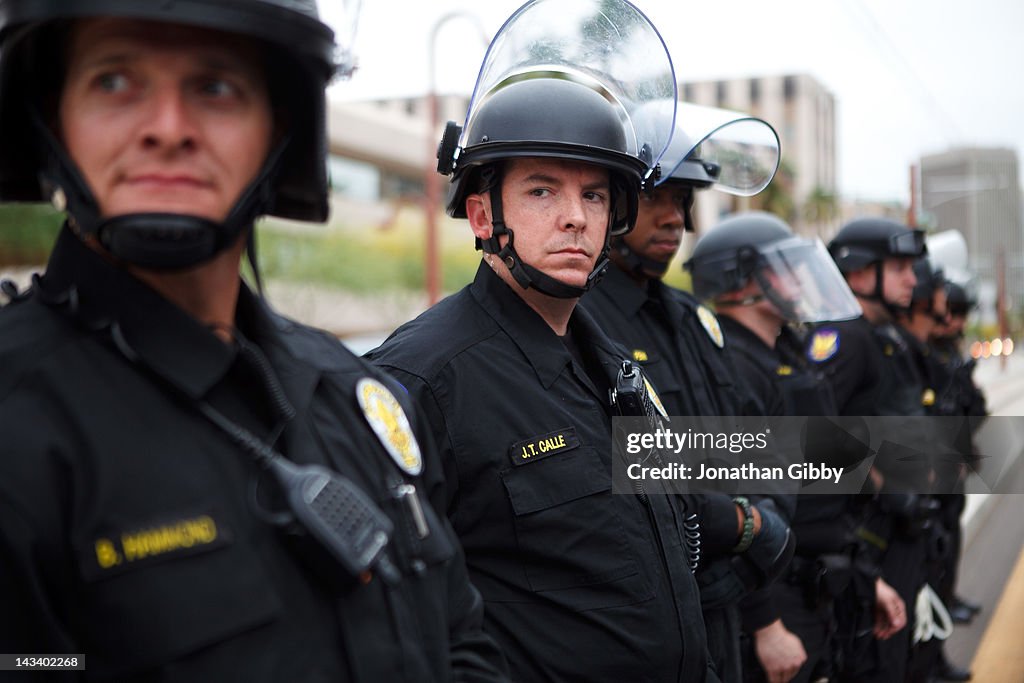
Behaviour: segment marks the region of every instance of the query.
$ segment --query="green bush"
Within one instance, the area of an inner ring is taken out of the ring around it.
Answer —
[[[45,204],[16,204],[0,204],[0,266],[29,265],[37,265],[45,262],[62,222],[62,216]]]

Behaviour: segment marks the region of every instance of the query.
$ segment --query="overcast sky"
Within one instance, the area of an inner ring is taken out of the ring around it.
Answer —
[[[637,0],[636,4],[660,30],[671,52],[679,81],[809,72],[836,96],[840,191],[844,198],[907,200],[908,167],[922,155],[958,146],[1002,146],[1024,152],[1024,3],[1016,0],[744,0]],[[428,89],[428,35],[437,20],[451,12],[465,14],[444,22],[437,40],[438,90],[470,94],[485,50],[481,31],[491,37],[522,0],[490,0],[473,3],[463,0],[364,0],[355,45],[361,66],[353,78],[332,88],[332,97],[349,99],[422,94]],[[325,20],[339,22],[341,0],[319,0]]]

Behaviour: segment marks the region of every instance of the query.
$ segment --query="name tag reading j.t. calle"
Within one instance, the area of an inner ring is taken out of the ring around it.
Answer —
[[[566,427],[552,432],[514,443],[510,446],[509,453],[513,464],[518,466],[579,447],[580,442],[573,427]]]

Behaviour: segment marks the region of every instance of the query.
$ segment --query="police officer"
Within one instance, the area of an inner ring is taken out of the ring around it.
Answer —
[[[628,231],[635,222],[640,185],[671,130],[645,130],[607,94],[617,81],[597,63],[551,65],[549,44],[576,56],[648,53],[644,76],[661,65],[647,48],[659,44],[653,29],[629,3],[585,3],[583,19],[601,17],[600,27],[550,44],[544,31],[588,25],[570,4],[554,0],[527,7],[496,36],[481,72],[454,167],[448,212],[468,220],[484,256],[473,283],[400,328],[369,357],[396,376],[427,414],[444,459],[448,482],[448,513],[464,546],[472,580],[484,596],[486,627],[505,649],[516,681],[717,681],[709,665],[697,591],[684,544],[686,511],[674,496],[612,495],[611,403],[609,396],[626,355],[576,303],[605,267],[610,235]],[[454,147],[442,141],[441,170],[450,170]],[[605,35],[633,41],[632,47],[603,43]],[[520,46],[523,55],[502,52]]]
[[[914,268],[917,279],[910,308],[902,318],[904,336],[927,383],[922,402],[929,415],[951,418],[969,418],[969,413],[957,395],[959,378],[950,368],[948,358],[943,358],[931,340],[950,322],[948,294],[951,283],[946,281],[942,270],[926,256],[915,262]],[[956,566],[959,560],[960,516],[964,506],[963,481],[966,475],[966,463],[947,459],[937,462],[935,484],[937,505],[933,519],[927,567],[929,585],[933,586],[955,622],[970,621],[971,614],[965,609],[956,609],[954,591]],[[962,681],[971,679],[970,671],[952,664],[944,654],[941,640],[934,639],[920,647],[924,652],[919,665],[941,680]],[[949,453],[960,452],[967,459],[971,453],[970,430],[956,429],[959,443],[952,443]]]
[[[916,280],[912,263],[925,253],[924,233],[884,218],[859,218],[845,224],[829,244],[829,250],[862,308],[862,318],[820,326],[812,337],[806,350],[811,361],[819,364],[836,397],[839,414],[855,416],[924,416],[922,397],[925,385],[894,322],[910,304]],[[925,579],[921,567],[926,549],[918,524],[927,505],[926,499],[912,495],[885,494],[874,499],[861,537],[871,539],[881,576],[898,592],[902,602],[888,610],[890,632],[906,615],[906,607],[914,604]],[[904,681],[911,649],[911,629],[900,629],[889,639],[875,641],[872,656],[847,657],[847,664],[867,664],[867,680]],[[872,482],[884,492],[884,474],[872,469]]]
[[[790,324],[854,318],[861,310],[821,243],[797,237],[786,223],[769,213],[747,212],[731,216],[700,237],[685,267],[691,272],[695,295],[714,303],[738,369],[772,414],[798,416],[835,415],[837,411],[831,388],[803,356],[803,339]],[[759,628],[746,624],[753,633],[754,650],[765,679],[807,681],[833,675],[832,637],[835,629],[835,600],[845,592],[854,565],[860,509],[853,496],[805,495],[798,498],[791,523],[797,539],[796,554],[785,580],[768,587],[775,621]],[[786,644],[792,652],[806,652],[806,658],[791,656],[783,659]],[[749,673],[748,680],[763,680]]]
[[[670,262],[679,249],[684,231],[693,231],[692,209],[695,192],[712,187],[736,194],[754,194],[768,184],[778,164],[779,147],[775,132],[767,123],[736,112],[682,104],[675,118],[675,135],[661,162],[665,170],[655,188],[641,194],[637,224],[631,232],[614,239],[611,255],[612,265],[598,287],[587,293],[580,303],[610,336],[632,350],[633,357],[651,377],[670,416],[703,416],[763,414],[765,407],[752,396],[736,370],[715,315],[690,294],[662,282]],[[724,680],[740,680],[741,670],[739,599],[744,595],[744,586],[736,580],[733,562],[747,561],[733,550],[739,546],[738,529],[731,519],[744,509],[742,504],[721,493],[696,496],[697,513],[702,529],[702,561],[697,574],[710,651],[717,670]],[[750,506],[760,532],[762,515],[771,517],[774,529],[785,529],[785,519],[776,512],[773,502],[760,502]],[[723,155],[719,135],[737,143],[741,154]],[[756,536],[757,544],[783,542],[783,536]],[[763,603],[758,611],[758,620],[765,620]]]
[[[429,435],[391,379],[345,350],[334,338],[278,316],[239,279],[240,260],[258,215],[321,221],[327,216],[325,86],[335,69],[333,32],[319,20],[314,4],[275,0],[163,2],[145,0],[3,1],[0,7],[0,195],[5,201],[50,199],[68,215],[43,276],[0,311],[0,554],[0,652],[77,653],[84,680],[416,681],[506,680],[501,652],[481,630],[482,607],[443,512],[442,478]]]

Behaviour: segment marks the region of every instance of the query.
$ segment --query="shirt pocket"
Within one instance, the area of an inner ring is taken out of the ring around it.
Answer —
[[[594,448],[582,447],[573,451],[501,472],[501,476],[512,507],[520,561],[530,589],[578,610],[633,604],[651,598],[651,587],[640,571],[618,513],[622,507],[613,499],[611,473]]]
[[[100,679],[107,677],[118,678],[173,662],[211,646],[224,642],[275,620],[281,613],[282,605],[255,552],[241,542],[233,542],[226,528],[222,528],[224,543],[210,543],[209,548],[182,554],[153,557],[135,567],[129,567],[124,547],[115,548],[118,571],[97,572],[95,567],[85,572],[81,601],[83,646],[89,657],[89,670]],[[80,555],[89,553],[93,548],[83,548]]]

